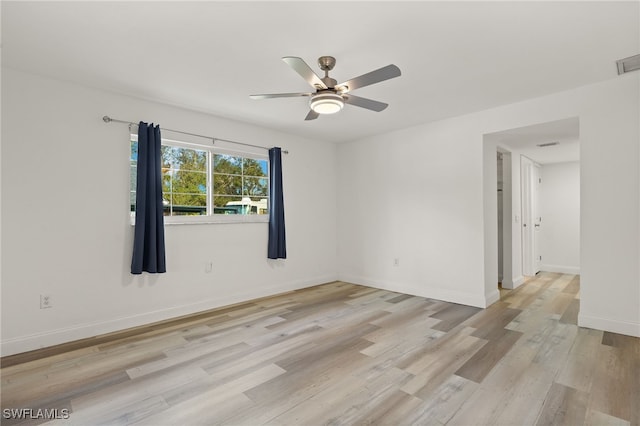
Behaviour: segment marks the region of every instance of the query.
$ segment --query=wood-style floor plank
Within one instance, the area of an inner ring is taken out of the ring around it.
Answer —
[[[456,375],[464,377],[479,384],[494,367],[506,354],[510,350],[517,340],[521,337],[522,333],[506,329],[502,329],[501,333],[497,335],[477,352],[455,372]]]
[[[579,276],[543,272],[515,290],[501,290],[501,299],[487,310],[340,282],[336,282],[247,302],[195,315],[14,357],[4,362],[1,372],[2,409],[30,408],[67,409],[71,418],[47,423],[69,425],[263,425],[562,425],[640,425],[640,339],[578,327]],[[2,419],[2,425],[46,424],[47,419]]]
[[[541,426],[552,425],[581,425],[585,422],[588,397],[587,393],[554,382],[548,393],[540,415],[537,421],[537,425]]]

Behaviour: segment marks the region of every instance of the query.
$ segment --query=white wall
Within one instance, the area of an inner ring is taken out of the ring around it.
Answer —
[[[334,144],[299,138],[212,116],[4,69],[2,73],[2,317],[2,356],[177,316],[253,298],[336,280],[336,150]],[[285,261],[270,261],[266,259],[267,223],[166,226],[167,274],[134,276],[129,273],[133,230],[129,223],[129,146],[127,125],[102,122],[103,114],[119,119],[160,123],[164,127],[289,150],[291,154],[283,156],[284,194],[289,258]],[[39,310],[39,294],[51,293],[54,308]],[[205,273],[205,264],[213,260],[213,273]]]
[[[502,210],[502,219],[503,233],[502,231],[503,263],[502,268],[503,270],[502,287],[506,289],[512,289],[520,283],[514,280],[513,267],[513,235],[514,223],[512,193],[512,154],[508,152],[502,152],[503,161],[502,168],[503,173]]]
[[[497,264],[496,142],[483,141],[483,134],[579,116],[581,147],[581,308],[579,319],[581,325],[640,336],[640,273],[638,241],[640,222],[640,168],[638,144],[640,136],[640,73],[631,73],[600,83],[523,102],[364,139],[338,147],[339,199],[338,241],[339,275],[343,280],[484,307],[496,300]],[[518,155],[512,153],[514,223],[519,206]],[[517,264],[521,259],[517,237],[521,221],[513,226],[513,276],[521,274]],[[392,266],[394,257],[400,257],[400,267]],[[616,221],[611,220],[612,205],[617,213]]]
[[[542,218],[540,234],[540,253],[542,257],[541,269],[545,271],[578,274],[580,269],[580,162],[566,162],[562,163],[546,164],[541,166],[540,205],[540,214]],[[614,216],[609,219],[614,221]]]
[[[338,204],[341,212],[338,219],[339,240],[338,251],[340,278],[347,281],[413,294],[477,306],[485,306],[487,301],[484,289],[483,224],[482,135],[470,135],[468,125],[457,125],[458,121],[475,120],[468,117],[423,125],[338,146],[339,167]],[[496,211],[496,152],[494,148],[489,155],[494,172],[492,206]],[[496,260],[494,287],[489,297],[497,297],[497,264]],[[400,258],[400,266],[394,266],[394,258]]]

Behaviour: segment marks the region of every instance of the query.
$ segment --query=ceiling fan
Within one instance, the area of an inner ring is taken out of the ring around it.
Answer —
[[[384,81],[401,75],[400,69],[392,64],[359,76],[340,84],[334,79],[329,77],[329,71],[335,67],[336,59],[331,56],[321,56],[318,60],[319,68],[325,72],[325,76],[321,78],[311,69],[304,60],[298,57],[283,57],[282,60],[301,76],[315,89],[315,93],[287,93],[250,95],[250,99],[261,99],[291,97],[310,97],[309,102],[310,110],[304,120],[314,120],[321,114],[331,114],[339,112],[346,103],[352,105],[378,112],[384,110],[389,104],[352,95],[350,92],[356,89]]]

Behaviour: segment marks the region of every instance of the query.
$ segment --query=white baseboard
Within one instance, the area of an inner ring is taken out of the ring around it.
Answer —
[[[140,314],[81,324],[13,338],[3,339],[0,343],[0,350],[1,356],[6,356],[38,349],[82,339],[101,335],[179,317],[251,300],[330,282],[336,281],[338,276],[330,275],[308,280],[295,281],[284,284],[269,287],[265,287],[255,291],[237,294],[221,298],[211,299]]]
[[[513,283],[512,279],[508,278],[503,278],[500,282],[502,286],[503,289],[513,289]]]
[[[485,306],[483,307],[487,307],[500,300],[500,293],[498,289],[497,288],[489,294],[485,296]]]
[[[515,289],[524,283],[526,280],[524,276],[520,275],[520,276],[513,278],[512,283],[513,281],[513,285],[512,289]]]
[[[556,273],[573,274],[577,275],[580,274],[580,267],[573,266],[553,265],[545,264],[541,264],[540,267],[542,271],[552,272]]]
[[[635,337],[640,337],[640,323],[616,320],[592,316],[579,313],[578,316],[578,325],[581,327],[591,328]]]
[[[485,308],[490,304],[485,296],[436,288],[424,285],[418,285],[414,283],[384,281],[358,276],[347,274],[339,274],[340,281],[386,290],[423,297],[476,307]],[[499,294],[496,288],[497,296],[499,300]],[[490,298],[494,297],[493,293]]]

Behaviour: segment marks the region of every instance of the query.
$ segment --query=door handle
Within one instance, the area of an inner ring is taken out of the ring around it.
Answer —
[[[540,224],[536,224],[533,226],[537,227],[540,227]]]

